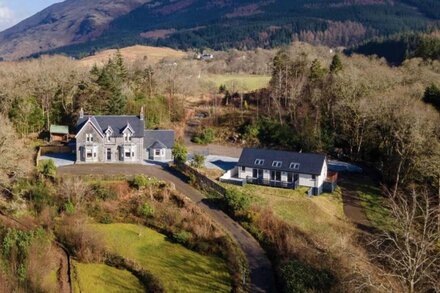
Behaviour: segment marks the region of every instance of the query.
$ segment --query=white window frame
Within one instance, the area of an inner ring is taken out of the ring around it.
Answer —
[[[90,133],[86,134],[86,142],[93,142],[94,140],[93,134],[88,134]]]
[[[300,166],[300,164],[295,162],[292,162],[289,167],[289,169],[295,170],[299,170]]]
[[[256,159],[255,161],[255,165],[260,166],[264,165],[265,160],[263,159]]]
[[[273,161],[272,166],[273,167],[277,168],[281,168],[282,166],[282,161]]]

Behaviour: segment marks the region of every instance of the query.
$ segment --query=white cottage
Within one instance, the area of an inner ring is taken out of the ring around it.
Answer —
[[[321,194],[328,174],[328,168],[326,156],[318,154],[289,152],[263,149],[252,149],[248,148],[243,150],[242,154],[238,162],[235,172],[238,178],[243,180],[247,183],[294,189],[298,188],[299,186],[310,187],[312,195],[317,195]]]

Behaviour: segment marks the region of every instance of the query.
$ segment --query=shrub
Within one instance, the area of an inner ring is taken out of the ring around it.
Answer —
[[[69,201],[64,204],[64,209],[66,212],[66,213],[70,214],[74,214],[75,212],[75,208],[74,204],[70,201]]]
[[[40,161],[38,169],[39,173],[48,178],[54,178],[56,175],[57,168],[53,160],[43,160],[41,161]]]
[[[191,233],[190,233],[186,231],[181,231],[179,232],[174,234],[173,237],[177,243],[184,245],[188,244],[192,236]]]
[[[29,190],[26,192],[25,197],[30,201],[31,201],[36,212],[39,213],[47,206],[52,204],[53,200],[52,194],[50,189],[47,185],[42,182],[39,182],[34,185],[31,185]]]
[[[154,208],[147,203],[145,203],[139,207],[138,210],[138,214],[143,217],[146,218],[152,217],[154,214]]]
[[[100,183],[97,183],[92,186],[92,190],[96,197],[100,199],[105,201],[108,200],[112,200],[117,198],[117,194],[115,190],[111,189],[106,187]]]
[[[193,136],[192,140],[194,143],[201,144],[208,144],[213,142],[215,138],[215,133],[214,129],[210,128],[207,128],[205,129],[199,133]]]
[[[174,157],[174,160],[177,162],[181,162],[183,163],[187,161],[188,151],[185,145],[181,143],[176,143],[174,147],[172,152]]]
[[[246,212],[250,207],[251,202],[251,198],[247,195],[235,189],[228,189],[225,195],[225,201],[228,207],[229,211],[233,213],[235,215],[242,212]]]
[[[143,175],[136,175],[132,181],[131,184],[134,188],[138,189],[138,190],[148,186],[149,184],[149,178]]]
[[[301,262],[297,260],[291,260],[281,266],[281,276],[283,283],[285,292],[328,292],[332,286],[336,283],[335,277],[329,271],[325,270],[319,270]]]
[[[194,157],[193,161],[192,161],[191,165],[196,168],[202,168],[204,166],[205,162],[205,160],[206,160],[204,156],[199,154],[195,154]]]
[[[86,262],[91,262],[100,261],[104,252],[104,246],[102,242],[102,237],[94,231],[91,230],[87,225],[87,221],[85,217],[78,213],[73,215],[65,216],[55,232],[60,242],[64,244],[72,255],[78,258],[79,261]]]

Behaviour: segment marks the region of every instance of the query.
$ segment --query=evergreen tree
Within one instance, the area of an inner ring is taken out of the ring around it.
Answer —
[[[423,101],[432,105],[439,111],[440,111],[440,88],[434,84],[431,84],[430,86],[426,88],[423,99]]]
[[[312,61],[312,64],[310,70],[310,74],[309,78],[313,81],[316,81],[322,79],[326,73],[326,69],[322,67],[321,63],[320,62],[318,59],[316,59]]]
[[[127,102],[125,96],[121,94],[123,93],[117,92],[116,92],[108,99],[107,106],[107,114],[114,115],[121,115],[125,114],[125,110]]]
[[[93,79],[96,80],[98,79],[101,74],[101,73],[96,63],[95,63],[90,71],[90,73]]]
[[[119,49],[118,49],[115,55],[114,60],[114,64],[116,71],[116,73],[121,80],[125,81],[128,75],[128,72],[126,67],[125,66],[123,57]]]
[[[335,74],[341,71],[343,68],[342,62],[340,56],[337,54],[335,54],[332,60],[332,62],[330,66],[330,73]]]

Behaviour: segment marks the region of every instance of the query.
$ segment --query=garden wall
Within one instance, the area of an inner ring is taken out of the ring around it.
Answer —
[[[200,173],[195,169],[190,166],[183,163],[176,163],[176,167],[181,171],[188,176],[192,177],[195,179],[195,183],[204,191],[209,192],[214,192],[220,195],[220,196],[224,196],[226,194],[227,190],[216,182],[212,180],[206,176]]]

